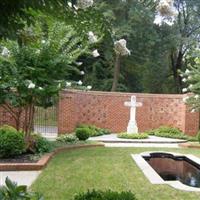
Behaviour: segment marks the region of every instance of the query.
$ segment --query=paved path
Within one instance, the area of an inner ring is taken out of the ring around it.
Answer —
[[[4,185],[5,184],[5,180],[7,176],[8,177],[13,181],[18,183],[18,185],[25,185],[30,186],[36,179],[40,173],[42,171],[2,171],[4,172],[0,172],[0,185]]]
[[[88,138],[90,139],[88,140],[94,141],[98,141],[106,143],[146,143],[151,144],[149,143],[158,144],[175,144],[187,142],[184,140],[176,139],[160,137],[153,136],[149,136],[149,138],[145,139],[125,139],[119,138],[118,139],[117,134],[109,134],[111,135],[106,135],[95,137]]]
[[[170,144],[166,144],[150,143],[104,143],[105,145],[105,147],[135,147],[139,148],[141,147],[145,148],[146,147],[161,148],[179,148],[178,144],[173,144],[175,143]]]

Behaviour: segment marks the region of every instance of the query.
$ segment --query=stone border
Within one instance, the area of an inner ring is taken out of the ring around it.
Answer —
[[[181,147],[186,148],[195,148],[200,149],[200,145],[198,145],[187,143],[183,143],[178,145]]]
[[[45,155],[41,157],[39,161],[35,163],[0,163],[0,171],[37,171],[41,170],[45,167],[46,167],[48,163],[53,157],[54,156],[59,153],[65,151],[76,149],[86,148],[99,147],[104,147],[104,144],[86,144],[84,145],[74,145],[63,147],[58,148],[53,151],[53,152],[45,154]]]
[[[159,151],[153,151],[151,152],[146,152],[139,154],[131,154],[131,155],[133,159],[136,163],[137,165],[142,171],[148,180],[153,184],[167,184],[174,188],[181,190],[187,191],[200,192],[200,188],[191,187],[184,184],[179,181],[164,181],[159,175],[146,161],[143,157],[144,156],[150,156],[151,153],[164,153],[171,154],[174,156],[184,156],[193,161],[199,164],[200,164],[200,158],[197,157],[193,155],[189,154],[183,155],[185,154],[180,154],[171,152]]]

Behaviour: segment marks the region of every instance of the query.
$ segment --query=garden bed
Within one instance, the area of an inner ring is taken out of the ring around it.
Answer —
[[[13,158],[2,158],[0,159],[0,163],[37,163],[40,158],[38,154],[38,156],[36,156],[33,154],[24,154],[17,156]]]
[[[43,169],[47,164],[53,156],[61,152],[70,150],[74,149],[85,148],[95,147],[104,146],[103,144],[79,144],[77,145],[70,145],[57,148],[52,152],[44,155],[37,161],[29,162],[30,160],[27,159],[27,163],[25,158],[25,156],[23,160],[23,156],[18,158],[8,159],[1,159],[0,162],[0,171],[22,171],[20,170],[26,171],[30,171],[34,170],[34,171]],[[24,162],[21,161],[25,160],[24,161]],[[13,161],[15,160],[16,162]]]

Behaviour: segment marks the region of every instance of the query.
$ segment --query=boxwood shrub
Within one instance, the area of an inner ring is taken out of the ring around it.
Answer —
[[[90,133],[90,137],[101,136],[102,135],[111,134],[111,131],[107,129],[105,129],[99,128],[93,125],[81,124],[76,127],[78,128],[87,128],[91,130]]]
[[[76,129],[75,133],[77,138],[82,141],[84,141],[88,139],[90,137],[91,133],[91,129],[87,128],[76,128]]]
[[[93,190],[91,191],[87,191],[89,192],[79,194],[74,197],[74,200],[137,200],[137,199],[133,193],[129,191],[127,192],[125,191],[121,192],[117,192],[109,190],[105,191],[97,190],[99,191]]]
[[[22,154],[25,150],[25,145],[24,136],[22,132],[18,132],[17,130],[12,127],[8,126],[4,126],[0,128],[0,157],[3,158],[8,158],[16,156]]]
[[[126,132],[124,133],[120,133],[118,136],[118,138],[131,139],[147,139],[148,138],[148,134],[144,133],[131,134],[127,134]]]
[[[183,133],[182,131],[177,128],[164,126],[161,126],[160,128],[152,130],[147,132],[150,135],[154,135],[160,137],[174,138],[179,139],[188,139],[188,136]]]

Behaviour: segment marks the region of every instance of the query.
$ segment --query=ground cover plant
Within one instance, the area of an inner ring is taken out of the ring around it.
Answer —
[[[76,127],[78,128],[86,128],[90,130],[89,133],[91,138],[92,137],[99,136],[109,134],[111,134],[111,131],[107,129],[96,127],[95,125],[81,124]]]
[[[197,137],[187,136],[189,135],[187,135],[177,128],[164,126],[162,126],[160,127],[146,132],[147,134],[156,136],[161,137],[173,138],[178,139],[182,139],[190,141],[197,141]]]
[[[147,139],[148,138],[148,134],[146,133],[141,133],[133,134],[129,134],[125,132],[126,133],[121,133],[117,136],[118,138],[131,139]]]
[[[136,154],[148,151],[156,151],[157,148],[109,148],[97,147],[99,148],[85,149],[81,149],[73,151],[61,153],[54,157],[35,182],[31,187],[32,190],[43,194],[45,199],[46,200],[53,200],[55,199],[64,200],[68,199],[73,200],[75,195],[80,193],[84,193],[92,189],[105,191],[109,190],[121,192],[122,191],[129,191],[133,192],[138,200],[167,200],[171,199],[176,200],[195,200],[199,199],[199,193],[191,192],[186,192],[172,188],[166,185],[157,185],[151,184],[138,167],[131,157],[131,154]],[[200,157],[200,151],[197,149],[186,149],[158,148],[157,150],[162,151],[177,152],[187,154],[192,154]]]

